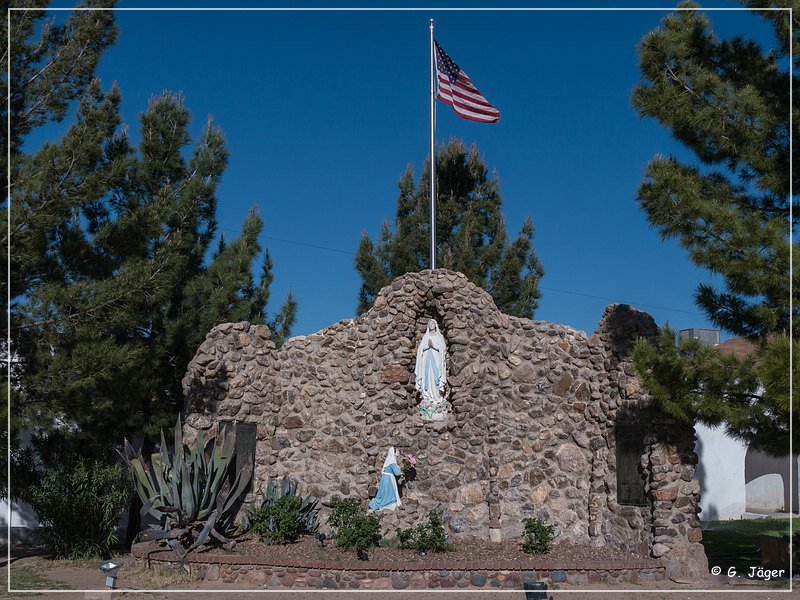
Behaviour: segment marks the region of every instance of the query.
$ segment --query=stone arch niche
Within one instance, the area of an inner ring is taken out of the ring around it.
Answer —
[[[497,309],[490,295],[460,274],[443,269],[403,275],[381,291],[371,309],[355,319],[342,321],[311,335],[293,338],[277,350],[266,327],[244,323],[223,324],[210,331],[190,365],[183,382],[186,398],[184,435],[191,439],[199,429],[214,429],[219,421],[255,422],[257,433],[255,489],[271,477],[289,476],[322,500],[324,512],[337,497],[368,498],[372,495],[387,446],[418,455],[417,478],[404,488],[401,508],[380,518],[384,532],[420,523],[438,505],[443,509],[450,536],[510,539],[521,536],[523,517],[535,516],[555,525],[560,539],[616,548],[639,548],[654,556],[685,560],[688,551],[702,555],[697,505],[699,486],[694,476],[693,428],[676,424],[651,406],[625,356],[637,337],[655,338],[658,329],[650,316],[625,305],[608,306],[593,336],[566,326],[505,315]],[[417,346],[428,318],[437,318],[448,345],[452,413],[442,422],[425,422],[418,416],[413,374]],[[621,504],[617,495],[615,428],[617,421],[642,423],[640,466],[646,501],[635,507]]]

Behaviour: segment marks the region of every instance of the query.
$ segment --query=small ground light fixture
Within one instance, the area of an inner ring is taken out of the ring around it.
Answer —
[[[548,588],[546,582],[525,582],[523,586],[526,600],[548,600],[552,598],[552,596],[548,596],[547,592]]]
[[[111,561],[107,561],[103,563],[98,567],[106,574],[106,586],[111,589],[115,589],[118,572],[121,567],[122,566]]]

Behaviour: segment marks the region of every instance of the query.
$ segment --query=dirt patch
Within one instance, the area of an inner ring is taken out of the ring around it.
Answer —
[[[100,560],[96,561],[94,568],[90,568],[85,561],[68,561],[56,560],[43,556],[33,556],[29,555],[18,559],[13,559],[10,566],[11,572],[12,586],[16,589],[83,589],[104,587],[105,577],[99,568]],[[37,579],[30,578],[26,575],[32,572],[38,575]]]
[[[521,542],[493,543],[481,540],[455,540],[451,550],[441,553],[421,555],[416,550],[399,548],[396,544],[368,549],[369,560],[374,561],[413,563],[438,558],[454,561],[462,561],[529,560],[533,558],[558,561],[599,560],[640,560],[646,557],[630,551],[601,548],[565,543],[556,544],[545,554],[530,554],[522,550]],[[353,550],[343,550],[337,547],[334,541],[326,540],[323,547],[313,536],[305,536],[295,543],[282,545],[265,545],[252,535],[240,540],[233,550],[211,549],[207,554],[232,554],[267,558],[330,561],[352,561],[357,556]]]

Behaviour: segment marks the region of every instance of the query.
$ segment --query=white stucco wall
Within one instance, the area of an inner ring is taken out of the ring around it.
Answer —
[[[746,511],[745,460],[747,449],[745,444],[726,435],[723,428],[713,428],[697,423],[695,450],[699,457],[697,476],[701,486],[700,506],[701,510],[700,517],[702,521],[739,519]]]
[[[745,484],[747,509],[751,511],[770,512],[783,510],[785,505],[784,498],[785,493],[783,479],[780,474],[774,473],[770,473],[761,476]]]
[[[24,503],[13,502],[9,505],[8,500],[0,500],[0,542],[7,543],[8,539],[8,525],[10,520],[12,542],[16,543],[28,539],[30,532],[38,526],[34,513],[30,506]]]
[[[798,473],[797,466],[798,456],[791,460],[789,456],[779,457],[773,457],[756,450],[749,449],[745,459],[745,482],[747,510],[751,512],[784,512],[789,510],[790,506],[796,511],[798,504]]]
[[[770,457],[756,450],[749,450],[745,444],[726,435],[723,428],[713,428],[697,423],[695,450],[699,457],[697,476],[701,486],[700,517],[702,521],[739,519],[747,512],[774,512],[788,509],[791,503],[797,511],[800,480],[798,476],[799,457],[790,460],[788,456],[779,458]],[[790,477],[794,488],[791,494]]]

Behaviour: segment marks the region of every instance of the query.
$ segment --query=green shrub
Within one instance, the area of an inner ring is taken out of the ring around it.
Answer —
[[[64,464],[52,465],[35,485],[30,485],[23,498],[32,506],[42,527],[36,534],[52,551],[56,557],[68,558],[107,557],[118,540],[115,530],[116,525],[129,503],[132,493],[131,481],[126,469],[120,464],[109,465],[93,460],[78,458],[73,461],[65,458]]]
[[[303,496],[297,493],[297,483],[292,483],[286,475],[282,479],[280,487],[275,480],[269,480],[261,496],[262,501],[258,509],[249,510],[247,516],[247,526],[257,533],[264,543],[271,544],[277,543],[282,544],[294,542],[302,535],[315,532],[318,526],[318,500],[309,495]]]
[[[261,502],[259,508],[248,510],[243,529],[251,529],[261,536],[262,541],[267,544],[277,543],[281,544],[296,541],[300,536],[317,531],[318,521],[319,501],[310,495],[304,496],[297,493],[297,484],[288,479],[288,475],[284,475],[280,487],[275,480],[268,480],[267,485],[261,493]]]
[[[344,499],[335,503],[329,516],[328,522],[333,531],[333,538],[337,541],[337,546],[346,549],[353,549],[359,552],[377,545],[380,539],[380,531],[378,519],[373,515],[368,515],[363,507],[355,499]]]
[[[541,520],[534,518],[523,518],[524,527],[523,550],[527,552],[539,554],[543,553],[547,551],[553,538],[555,527],[552,525],[547,525]]]
[[[250,518],[252,530],[260,536],[262,541],[267,544],[284,544],[296,541],[304,533],[301,511],[301,502],[297,497],[288,495],[280,498],[274,503],[263,506],[252,514]]]
[[[416,530],[415,528],[411,528],[403,529],[397,528],[396,532],[396,536],[401,548],[406,548],[413,547]]]
[[[428,518],[428,522],[418,525],[416,529],[415,544],[416,549],[421,552],[443,552],[449,549],[450,545],[441,519],[442,515],[442,510],[439,508],[430,511]]]
[[[451,546],[449,542],[441,519],[442,513],[442,509],[438,508],[430,512],[427,523],[423,523],[414,528],[400,529],[399,527],[396,531],[397,538],[400,544],[401,548],[413,548],[421,552],[443,552],[449,550]]]

